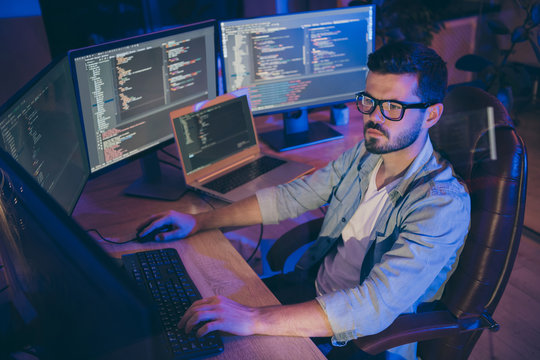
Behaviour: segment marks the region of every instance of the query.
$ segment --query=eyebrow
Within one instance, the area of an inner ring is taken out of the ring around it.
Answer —
[[[391,101],[399,103],[403,105],[415,104],[415,102],[399,100],[397,99],[379,99],[370,94],[369,92],[364,90],[364,93],[369,96],[377,100],[382,101]],[[419,101],[420,101],[421,104],[421,98]],[[416,94],[415,96],[417,96]]]
[[[393,99],[379,99],[375,97],[368,92],[366,91],[364,91],[365,94],[371,97],[380,101],[392,101],[404,104],[408,103],[406,102],[401,100]]]

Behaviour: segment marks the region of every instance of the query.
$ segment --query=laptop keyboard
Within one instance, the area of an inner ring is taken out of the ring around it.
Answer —
[[[223,351],[223,345],[220,335],[213,333],[208,334],[201,338],[197,338],[194,331],[186,335],[184,330],[178,329],[177,324],[184,313],[195,300],[202,299],[200,294],[186,271],[176,250],[171,248],[167,249],[145,251],[122,256],[124,266],[136,281],[138,285],[150,293],[159,311],[160,319],[174,359],[187,359],[215,354]]]
[[[258,177],[265,173],[270,171],[286,162],[285,160],[278,159],[273,157],[263,156],[250,163],[247,164],[235,170],[220,177],[205,184],[205,187],[218,192],[224,194]]]

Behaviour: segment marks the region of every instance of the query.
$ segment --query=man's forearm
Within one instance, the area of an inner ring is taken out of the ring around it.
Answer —
[[[290,336],[313,337],[324,337],[333,335],[331,327],[327,317],[324,311],[316,300],[306,302],[292,305],[274,306],[259,308],[256,309],[256,314],[254,320],[254,333],[264,335]]]
[[[245,226],[259,224],[262,222],[262,217],[256,196],[254,195],[227,206],[207,212],[194,215],[196,219],[198,230],[206,230],[231,226]]]

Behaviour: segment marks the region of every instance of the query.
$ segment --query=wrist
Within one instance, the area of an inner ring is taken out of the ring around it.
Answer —
[[[200,231],[207,230],[211,228],[209,225],[209,216],[210,212],[203,212],[205,213],[201,213],[193,215],[193,216],[195,220],[195,224],[193,229],[193,233],[199,232]]]
[[[256,307],[251,309],[250,317],[251,323],[251,331],[253,334],[264,335],[269,335],[268,327],[264,320],[264,314],[268,308]]]

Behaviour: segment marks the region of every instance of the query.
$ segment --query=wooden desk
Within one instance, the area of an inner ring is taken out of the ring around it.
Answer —
[[[96,241],[111,255],[118,258],[123,254],[142,250],[166,247],[172,247],[177,249],[190,274],[204,298],[218,293],[246,305],[253,306],[275,305],[279,303],[243,258],[219,230],[201,233],[184,240],[162,244],[157,243],[113,245],[100,240]],[[188,213],[196,213],[209,210],[211,206],[202,199],[200,195],[189,191],[178,201],[168,202],[123,196],[122,190],[141,175],[138,162],[134,162],[88,182],[73,214],[74,218],[86,229],[98,229],[102,235],[111,240],[118,242],[126,241],[134,237],[136,227],[151,215],[171,209]],[[241,337],[237,336],[224,336],[225,350],[216,359],[326,359],[309,339],[301,338],[262,336]],[[332,127],[345,135],[344,139],[336,140],[278,154],[269,148],[264,142],[260,143],[263,151],[310,164],[318,169],[362,139],[362,121],[353,104],[349,104],[351,118],[348,125]],[[282,127],[281,115],[256,117],[255,121],[258,132],[270,131]],[[310,120],[329,121],[329,109],[310,114]],[[291,225],[284,224],[273,227],[274,231],[283,231],[294,225],[294,220]],[[206,198],[214,207],[225,206],[222,201]],[[177,154],[175,145],[171,145],[167,150]]]
[[[247,306],[262,306],[279,304],[279,302],[221,232],[216,230],[201,233],[184,240],[165,243],[148,243],[144,244],[132,243],[121,245],[110,244],[101,240],[96,241],[112,256],[119,258],[122,254],[142,250],[166,247],[172,247],[177,249],[189,273],[204,298],[218,293]],[[122,190],[140,175],[139,163],[134,162],[88,182],[73,214],[74,218],[86,229],[98,229],[102,235],[111,240],[118,242],[126,241],[134,237],[136,227],[152,214],[170,209],[190,213],[195,213],[207,210],[211,207],[197,194],[189,191],[178,201],[168,202],[123,196]],[[310,339],[302,338],[267,336],[223,336],[225,351],[215,359],[326,359]],[[222,201],[210,200],[214,206],[223,206]]]

